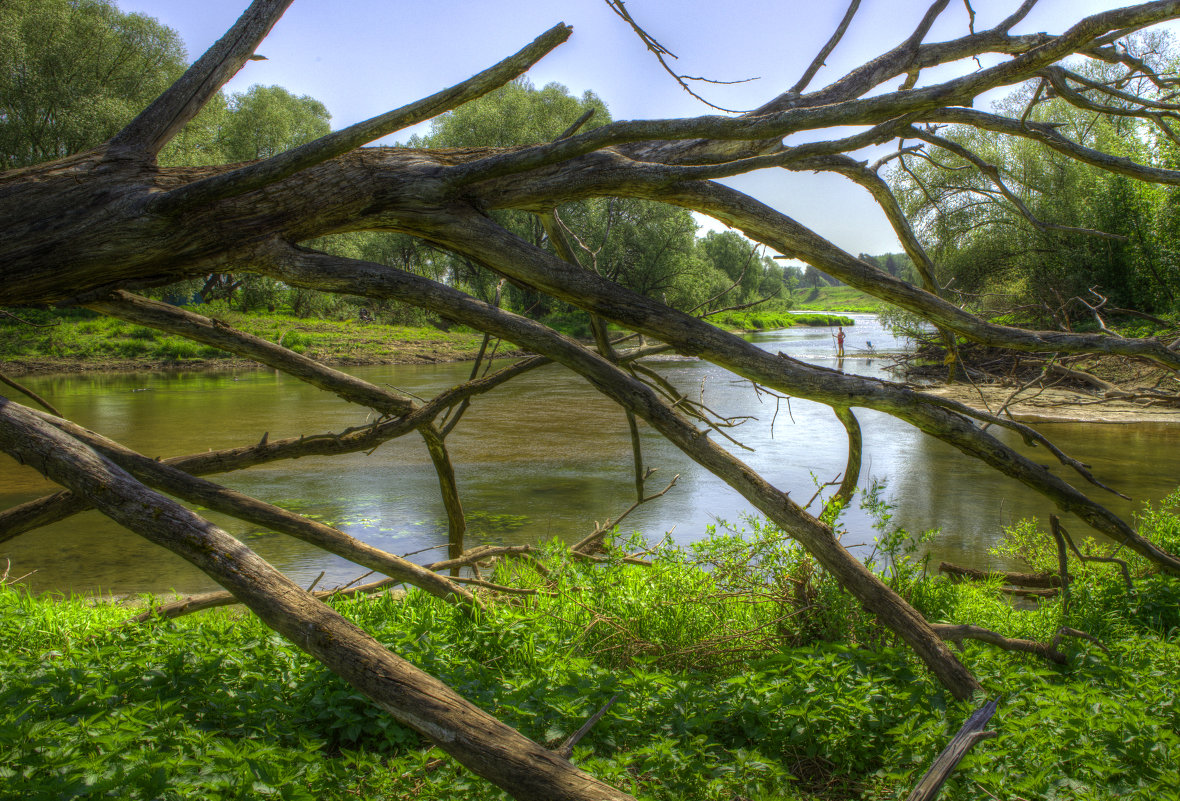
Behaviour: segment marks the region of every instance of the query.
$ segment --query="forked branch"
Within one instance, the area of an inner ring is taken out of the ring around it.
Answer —
[[[293,0],[255,0],[234,25],[169,88],[111,140],[110,149],[114,154],[123,151],[153,159],[187,122],[194,118],[208,102],[242,67],[289,6]]]

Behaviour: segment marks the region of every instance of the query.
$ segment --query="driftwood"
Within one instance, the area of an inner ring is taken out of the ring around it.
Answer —
[[[960,578],[978,581],[988,581],[999,579],[1004,583],[1021,587],[1044,588],[1057,588],[1062,586],[1060,575],[1049,573],[1024,573],[1014,572],[984,571],[969,567],[957,565],[943,561],[939,565],[939,571],[955,578]]]
[[[995,732],[984,730],[996,711],[996,701],[992,700],[987,702],[969,716],[953,739],[937,757],[931,767],[907,797],[907,801],[933,801],[938,795],[942,786],[960,762],[976,743],[995,736]]]

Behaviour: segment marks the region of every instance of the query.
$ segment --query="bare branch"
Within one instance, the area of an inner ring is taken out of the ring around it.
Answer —
[[[708,106],[717,110],[732,113],[744,113],[739,111],[725,108],[711,103],[693,90],[687,82],[692,81],[722,85],[729,85],[750,82],[758,78],[751,78],[729,81],[724,81],[686,75],[675,72],[666,61],[665,56],[674,59],[679,58],[659,42],[637,23],[626,8],[624,0],[605,0],[608,6],[629,25],[650,52],[654,54],[662,67],[691,96]]]
[[[463,553],[466,523],[453,466],[442,435],[432,423],[419,426],[419,431],[428,449],[438,480],[442,497],[448,520],[448,533],[449,553],[450,557],[456,557]]]
[[[191,66],[180,79],[150,105],[109,142],[112,153],[126,152],[153,159],[187,122],[194,118],[205,105],[242,67],[289,6],[293,0],[255,0],[229,31]]]
[[[260,464],[315,455],[332,455],[369,451],[389,440],[413,432],[452,406],[489,391],[523,373],[549,363],[545,357],[531,357],[483,378],[473,380],[440,394],[429,403],[402,417],[344,431],[338,434],[330,433],[261,442],[247,446],[165,459],[165,463],[192,475],[203,475],[237,470]],[[0,512],[0,543],[26,532],[91,508],[87,501],[68,492],[59,492]]]
[[[177,334],[228,351],[281,370],[324,390],[332,392],[346,400],[392,415],[404,414],[413,408],[413,403],[407,398],[337,370],[324,366],[313,360],[275,344],[233,328],[227,324],[168,304],[135,295],[118,289],[106,297],[85,304],[90,309],[145,326]]]
[[[815,75],[825,64],[827,57],[831,54],[842,38],[858,10],[861,0],[852,0],[836,30],[805,71],[799,80],[787,93],[800,94],[807,86]]]
[[[60,412],[46,400],[36,393],[0,372],[0,382],[16,390],[34,401],[52,414],[58,417],[62,416]]]
[[[461,83],[418,101],[327,135],[309,143],[245,167],[188,184],[153,198],[149,204],[150,212],[162,214],[173,214],[195,206],[238,195],[278,182],[300,171],[329,160],[379,138],[431,118],[481,96],[515,79],[571,35],[572,27],[558,24],[511,57]]]
[[[1040,230],[1054,230],[1069,233],[1083,234],[1121,241],[1127,241],[1128,237],[1096,230],[1045,222],[1036,217],[1019,196],[1010,190],[1003,180],[997,167],[985,161],[970,150],[958,143],[916,128],[911,128],[909,136],[926,141],[958,156],[974,165],[978,171],[987,176],[1001,193],[1018,211],[1026,219]]]
[[[100,453],[148,485],[190,502],[302,540],[355,563],[416,586],[451,603],[479,605],[474,596],[432,572],[398,557],[368,545],[334,528],[205,480],[193,477],[167,464],[150,459],[95,433],[60,418],[46,416],[42,419]]]
[[[970,125],[978,128],[1034,140],[1073,159],[1107,171],[1154,183],[1180,185],[1180,171],[1140,164],[1126,157],[1113,156],[1079,144],[1061,135],[1054,124],[1014,120],[998,115],[962,108],[946,108],[921,115],[924,121],[955,123]]]
[[[847,505],[852,499],[860,476],[863,448],[863,440],[860,426],[855,416],[850,408],[834,406],[833,411],[846,429],[848,441],[848,453],[843,478],[838,490],[825,506],[825,514],[831,505],[838,503],[842,506]]]

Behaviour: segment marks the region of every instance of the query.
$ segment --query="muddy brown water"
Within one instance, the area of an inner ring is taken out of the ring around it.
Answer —
[[[631,505],[634,489],[624,414],[573,373],[549,365],[479,398],[449,440],[469,525],[468,543],[531,543],[555,537],[572,541]],[[151,456],[168,456],[253,443],[267,431],[271,439],[340,430],[366,422],[366,411],[269,369],[244,371],[96,374],[30,377],[25,382],[75,421]],[[1041,496],[885,414],[859,410],[866,440],[862,484],[880,479],[894,505],[892,522],[914,530],[941,529],[930,546],[933,557],[972,565],[1017,568],[988,554],[1007,522],[1054,511]],[[419,437],[407,436],[367,454],[277,462],[214,480],[322,520],[387,551],[407,553],[446,544],[446,519],[427,452]],[[738,455],[801,503],[843,470],[847,446],[842,427],[826,407],[798,399],[778,404],[751,391],[750,383],[708,363],[681,359],[658,364],[664,376],[721,412],[754,417],[732,432],[751,450]],[[36,570],[26,581],[33,589],[124,594],[211,590],[211,581],[179,559],[91,512],[0,544],[0,567],[9,558],[13,576]],[[1133,496],[1132,502],[1093,492],[1122,515],[1170,493],[1180,481],[1180,426],[1068,423],[1037,426],[1066,451],[1092,465],[1099,478]],[[753,511],[737,493],[697,466],[649,429],[643,429],[645,463],[658,469],[647,485],[653,493],[677,473],[681,480],[667,496],[635,510],[622,528],[686,543],[703,538],[710,526],[739,522]],[[212,516],[294,579],[307,584],[323,570],[325,588],[349,581],[365,571],[298,541]],[[423,396],[465,380],[470,364],[355,367],[350,373]],[[857,325],[849,330],[844,370],[882,376],[882,351],[902,347],[868,315],[857,315]],[[752,340],[768,349],[836,367],[829,329],[789,329],[752,335]],[[0,507],[24,502],[54,489],[32,470],[0,455]],[[866,554],[875,533],[867,513],[854,507],[847,513],[845,542]],[[1001,437],[1048,465],[1043,449],[1028,449],[1004,431]],[[444,552],[436,548],[411,557],[424,563]],[[1080,485],[1064,468],[1052,468],[1076,486]]]

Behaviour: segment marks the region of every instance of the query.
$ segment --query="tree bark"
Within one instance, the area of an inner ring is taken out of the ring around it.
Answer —
[[[0,447],[55,481],[90,499],[101,512],[137,533],[185,558],[235,595],[266,624],[319,661],[405,725],[410,726],[474,772],[524,801],[607,799],[619,800],[632,798],[600,782],[463,699],[443,683],[416,668],[298,586],[233,537],[168,498],[146,489],[120,468],[38,418],[30,411],[0,396]]]
[[[602,321],[613,321],[766,386],[843,410],[863,406],[893,415],[1021,482],[1166,570],[1180,573],[1180,560],[1143,539],[1131,526],[1057,476],[976,426],[979,421],[1009,426],[1100,487],[1086,468],[1028,428],[882,381],[834,373],[777,356],[557,258],[494,224],[487,212],[509,208],[547,215],[563,203],[594,197],[642,197],[699,211],[958,336],[1013,350],[1118,354],[1180,370],[1180,352],[1153,341],[1010,328],[981,319],[937,296],[932,262],[883,181],[849,154],[920,131],[923,123],[950,122],[1037,141],[1072,159],[1141,180],[1180,186],[1180,172],[1104,154],[1066,139],[1052,126],[967,109],[983,93],[1033,78],[1074,53],[1131,67],[1163,91],[1167,85],[1113,42],[1128,31],[1180,16],[1180,0],[1161,0],[1089,16],[1060,35],[1009,33],[1034,5],[1028,0],[996,27],[935,44],[924,41],[949,2],[936,0],[906,40],[815,92],[803,93],[838,32],[795,86],[745,116],[623,122],[521,148],[357,149],[361,144],[450,109],[514,79],[570,35],[567,25],[556,26],[513,55],[467,81],[280,155],[253,164],[166,169],[155,164],[156,154],[247,60],[290,0],[256,0],[234,27],[173,86],[112,140],[91,151],[0,175],[0,305],[76,303],[182,335],[268,364],[393,417],[356,430],[191,456],[155,468],[111,445],[110,452],[179,492],[206,492],[231,508],[309,533],[310,528],[192,477],[276,459],[357,451],[417,429],[424,437],[439,476],[453,539],[462,535],[462,508],[443,440],[453,423],[434,429],[436,415],[505,379],[477,379],[422,406],[218,323],[131,295],[124,290],[231,270],[263,272],[296,286],[402,300],[515,342],[574,370],[733,487],[804,546],[917,654],[956,697],[967,698],[979,685],[938,637],[981,637],[1004,647],[1025,647],[974,627],[933,627],[841,547],[829,527],[812,517],[615,364]],[[0,540],[89,505],[201,566],[275,628],[476,771],[523,798],[624,798],[489,717],[381,648],[220,530],[142,486],[105,459],[18,405],[0,399],[0,445],[71,489],[0,514]],[[790,218],[715,180],[769,167],[830,170],[864,185],[879,203],[927,281],[921,290],[855,258]],[[294,243],[358,229],[403,232],[593,314],[604,357],[540,325],[406,272],[301,250]],[[1119,113],[1154,121],[1160,102],[1148,96],[1128,99]],[[972,65],[957,77],[921,84],[921,71],[961,61]],[[977,70],[971,60],[987,53],[1006,56]],[[1085,94],[1070,91],[1061,98],[1087,108]],[[854,126],[859,133],[836,136],[831,126]]]

